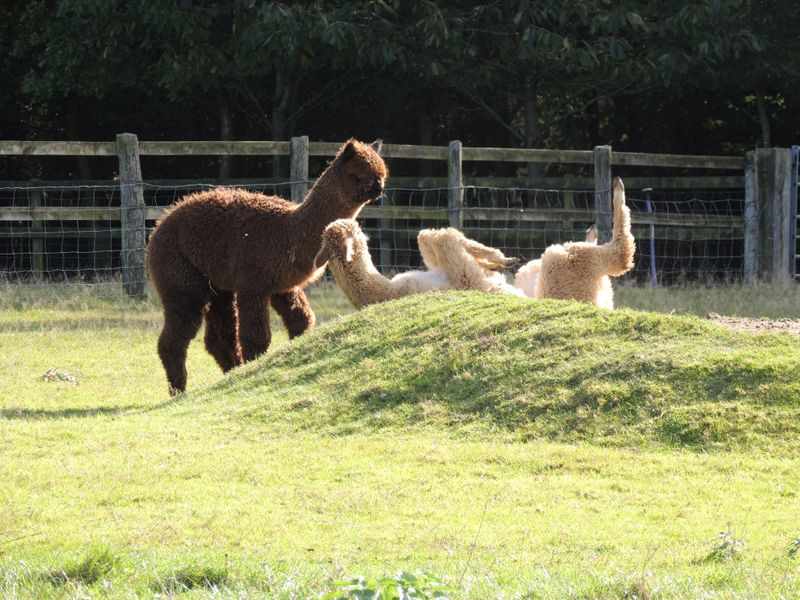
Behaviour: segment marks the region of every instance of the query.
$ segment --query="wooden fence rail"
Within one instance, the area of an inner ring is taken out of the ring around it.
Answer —
[[[714,178],[687,176],[660,178],[664,187],[686,188],[697,187],[745,188],[744,217],[731,216],[635,214],[632,218],[633,224],[742,230],[745,238],[744,280],[748,281],[794,277],[795,223],[792,216],[798,214],[791,195],[791,151],[786,149],[759,149],[743,157],[693,156],[616,152],[609,146],[599,146],[591,150],[559,150],[465,147],[456,139],[447,146],[427,146],[384,144],[381,153],[385,158],[448,161],[448,178],[423,180],[447,190],[448,206],[434,209],[383,204],[367,206],[361,214],[385,223],[402,218],[438,218],[460,229],[466,220],[520,222],[581,221],[597,223],[600,244],[611,237],[611,172],[615,166],[728,171]],[[122,208],[57,208],[42,206],[41,197],[42,183],[28,183],[32,191],[30,207],[0,207],[0,221],[31,221],[30,236],[43,238],[42,221],[119,221],[122,225],[122,262],[126,293],[135,297],[144,294],[144,221],[158,219],[166,208],[144,206],[140,156],[272,155],[290,157],[291,199],[301,202],[309,187],[309,156],[333,156],[341,144],[309,141],[306,135],[288,141],[139,141],[134,134],[120,134],[115,142],[27,141],[0,141],[0,156],[118,156]],[[535,183],[594,189],[594,209],[487,209],[464,207],[464,190],[470,186],[507,185],[511,187],[532,187],[530,182],[519,178],[493,179],[464,177],[464,162],[489,161],[593,165],[594,179],[569,178],[539,180]],[[628,188],[643,187],[654,178],[625,177]],[[391,185],[415,187],[421,183],[393,178]],[[34,254],[41,255],[41,241],[34,243]],[[382,245],[381,253],[390,251]]]
[[[0,222],[31,222],[32,228],[43,221],[64,221],[87,222],[104,221],[121,222],[124,211],[121,207],[44,207],[35,205],[28,207],[20,206],[0,208]],[[594,222],[596,217],[595,211],[590,209],[551,209],[476,208],[466,207],[460,210],[461,220],[535,223],[574,221],[581,222]],[[632,224],[678,227],[723,229],[740,228],[744,226],[745,218],[723,215],[707,215],[687,214],[683,215],[633,212],[631,219]],[[363,218],[385,220],[409,219],[449,221],[450,213],[449,208],[432,208],[413,206],[378,205],[368,205],[359,213]],[[144,221],[154,221],[160,219],[169,208],[161,206],[146,206],[144,210]]]

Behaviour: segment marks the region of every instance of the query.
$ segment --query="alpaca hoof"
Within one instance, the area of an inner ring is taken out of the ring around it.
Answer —
[[[514,266],[520,262],[520,259],[516,257],[505,257],[501,259],[496,259],[476,258],[477,262],[483,267],[491,271],[498,271],[502,269],[506,269]]]
[[[520,262],[520,258],[518,257],[506,257],[501,263],[504,268],[510,268],[516,265]]]

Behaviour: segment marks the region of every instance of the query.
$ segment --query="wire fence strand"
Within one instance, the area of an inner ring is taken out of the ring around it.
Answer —
[[[117,182],[106,185],[0,187],[0,278],[14,284],[45,283],[104,285],[119,285],[121,264],[120,186]],[[624,278],[641,283],[656,281],[662,286],[691,281],[741,282],[744,259],[744,193],[743,189],[681,191],[648,189],[627,191],[627,202],[632,212],[632,229],[637,242],[635,268]],[[464,234],[524,262],[538,258],[548,245],[583,239],[595,219],[595,191],[584,189],[563,190],[524,188],[464,187],[463,213]],[[366,206],[358,219],[370,238],[370,249],[375,263],[386,275],[421,266],[416,239],[419,229],[448,227],[448,188],[389,188],[382,202]],[[217,187],[199,182],[180,185],[143,185],[145,205],[148,209],[147,232],[151,231],[157,221],[152,217],[190,193]],[[292,182],[278,183],[258,183],[236,186],[267,195],[287,195]]]

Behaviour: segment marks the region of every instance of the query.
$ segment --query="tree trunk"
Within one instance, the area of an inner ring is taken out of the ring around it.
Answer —
[[[223,91],[220,89],[217,94],[220,122],[220,140],[225,141],[233,140],[232,118],[229,104]],[[232,159],[232,155],[220,155],[219,162],[218,179],[223,180],[231,178]]]
[[[419,115],[419,134],[420,144],[425,145],[433,145],[434,129],[433,120],[428,106],[423,103],[422,109]],[[421,177],[432,177],[434,173],[433,168],[434,166],[433,161],[427,160],[420,161],[419,172]]]
[[[765,100],[763,94],[757,94],[757,107],[759,120],[761,131],[761,143],[762,147],[767,148],[771,147],[771,135],[769,119]]]
[[[290,82],[290,78],[283,70],[277,70],[275,80],[275,88],[273,93],[272,130],[274,140],[279,141],[287,139],[287,120],[292,98],[292,87]],[[273,178],[287,178],[285,157],[275,155],[273,158]]]
[[[539,124],[539,114],[538,105],[532,79],[528,78],[525,83],[524,98],[525,141],[526,147],[531,148],[541,147],[541,132]],[[544,171],[544,166],[540,163],[528,162],[527,169],[529,178],[537,178],[541,176]]]
[[[80,113],[80,104],[78,98],[71,97],[69,101],[69,110],[67,122],[67,133],[68,139],[79,140],[83,137],[80,134],[80,124],[81,120]],[[88,158],[87,156],[76,156],[75,158],[80,178],[84,180],[92,180],[92,173]],[[106,178],[111,179],[110,172]]]

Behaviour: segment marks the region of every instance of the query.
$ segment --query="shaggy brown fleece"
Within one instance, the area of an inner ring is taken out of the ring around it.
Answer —
[[[185,390],[187,377],[185,365],[187,347],[206,318],[205,346],[224,371],[250,360],[266,351],[271,339],[269,312],[270,303],[281,317],[291,338],[311,329],[315,318],[302,288],[315,276],[314,257],[319,253],[323,229],[335,219],[356,217],[364,204],[382,195],[388,171],[379,154],[380,142],[370,145],[351,139],[344,144],[301,204],[237,189],[218,189],[189,195],[174,207],[159,223],[149,241],[147,263],[150,275],[163,305],[165,322],[158,341],[158,352],[166,372],[171,395]]]

